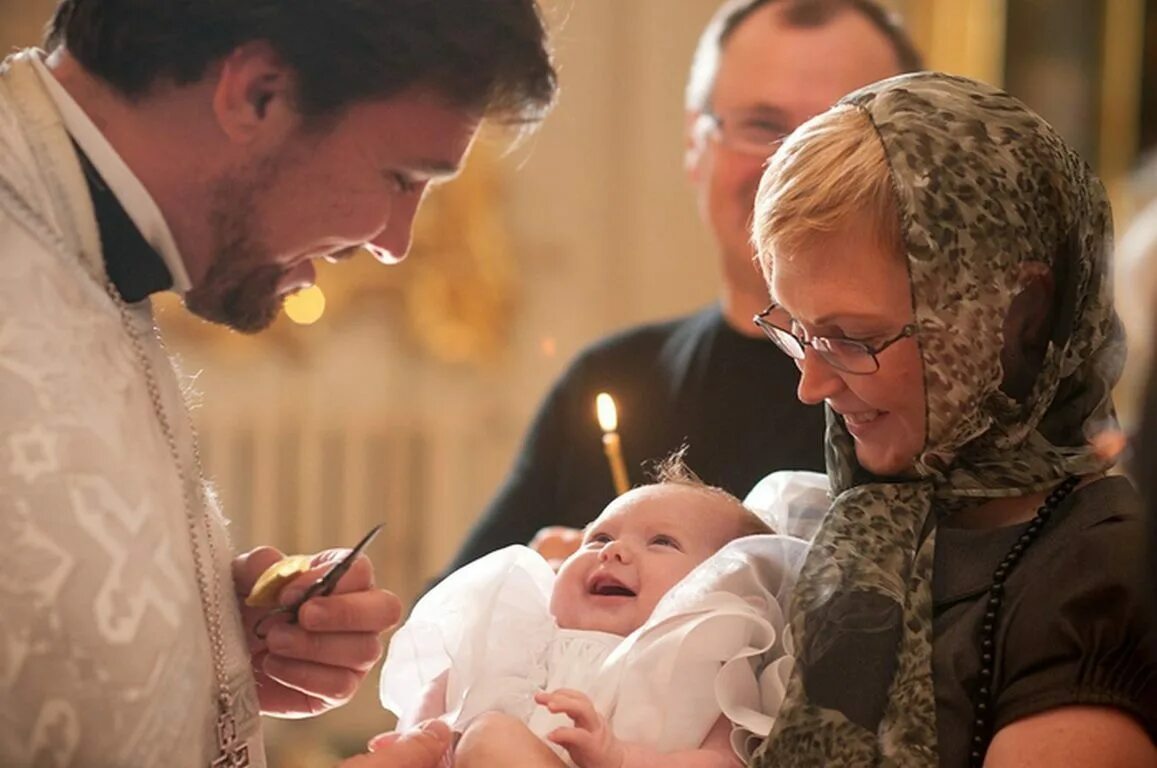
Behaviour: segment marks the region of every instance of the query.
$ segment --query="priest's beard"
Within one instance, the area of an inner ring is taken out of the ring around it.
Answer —
[[[210,223],[214,258],[201,282],[186,293],[185,302],[187,308],[203,318],[244,333],[255,333],[265,329],[275,320],[281,309],[285,297],[277,290],[285,269],[272,262],[272,256],[253,231],[256,196],[277,173],[277,162],[268,160],[259,164],[247,178],[226,178],[217,183],[213,196],[214,206],[210,212]]]

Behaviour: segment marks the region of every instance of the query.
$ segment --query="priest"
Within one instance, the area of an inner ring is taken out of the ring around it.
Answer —
[[[285,296],[313,282],[315,258],[341,259],[366,245],[385,263],[405,257],[413,216],[427,188],[455,174],[483,119],[526,125],[542,117],[554,97],[555,78],[534,0],[327,0],[318,3],[275,0],[62,0],[50,24],[46,48],[15,52],[0,67],[0,342],[0,758],[3,766],[264,766],[259,716],[304,717],[324,712],[347,701],[381,652],[377,636],[399,619],[399,599],[375,585],[370,561],[359,557],[331,594],[306,600],[295,624],[280,622],[259,639],[252,629],[258,615],[238,600],[281,554],[267,547],[238,556],[231,552],[221,512],[207,489],[179,380],[153,322],[150,296],[177,291],[191,312],[243,332],[258,332],[273,321]],[[383,736],[348,766],[423,768],[438,762],[449,735],[439,723],[409,734]],[[312,569],[282,590],[287,605],[343,551],[317,554]]]

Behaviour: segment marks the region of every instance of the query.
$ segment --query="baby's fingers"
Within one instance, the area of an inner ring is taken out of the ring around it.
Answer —
[[[535,695],[536,702],[544,706],[553,713],[562,713],[570,717],[578,728],[588,731],[596,730],[601,725],[601,719],[589,698],[580,692],[569,689],[561,689],[551,692],[541,692]]]
[[[570,752],[575,752],[579,753],[592,751],[596,746],[594,736],[590,731],[575,727],[559,727],[547,734],[547,739]]]

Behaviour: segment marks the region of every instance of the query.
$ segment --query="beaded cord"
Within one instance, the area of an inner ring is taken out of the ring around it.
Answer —
[[[1034,518],[1017,540],[993,574],[989,597],[980,635],[980,652],[981,664],[976,691],[973,701],[974,722],[969,762],[970,768],[981,768],[992,737],[993,714],[992,710],[993,682],[995,671],[995,637],[1005,592],[1005,582],[1027,549],[1036,539],[1061,502],[1073,491],[1081,478],[1077,476],[1068,476],[1050,493]]]

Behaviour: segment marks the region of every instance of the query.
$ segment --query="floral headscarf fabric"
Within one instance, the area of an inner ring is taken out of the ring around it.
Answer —
[[[956,509],[994,497],[1024,495],[1056,486],[1065,476],[1099,472],[1107,467],[1088,447],[1088,433],[1115,419],[1110,394],[1123,362],[1123,335],[1112,307],[1107,264],[1112,219],[1104,190],[1079,156],[1041,119],[1019,101],[991,86],[959,77],[927,72],[896,77],[861,89],[840,102],[860,108],[871,120],[890,166],[906,252],[926,393],[926,438],[915,465],[917,479],[885,481],[868,476],[857,464],[852,440],[839,416],[828,410],[828,469],[834,500],[806,560],[789,615],[798,659],[773,733],[754,758],[755,766],[938,766],[932,668],[932,571],[936,521]],[[1004,320],[1027,274],[1043,263],[1055,278],[1055,325],[1032,392],[1020,402],[1001,392]]]

